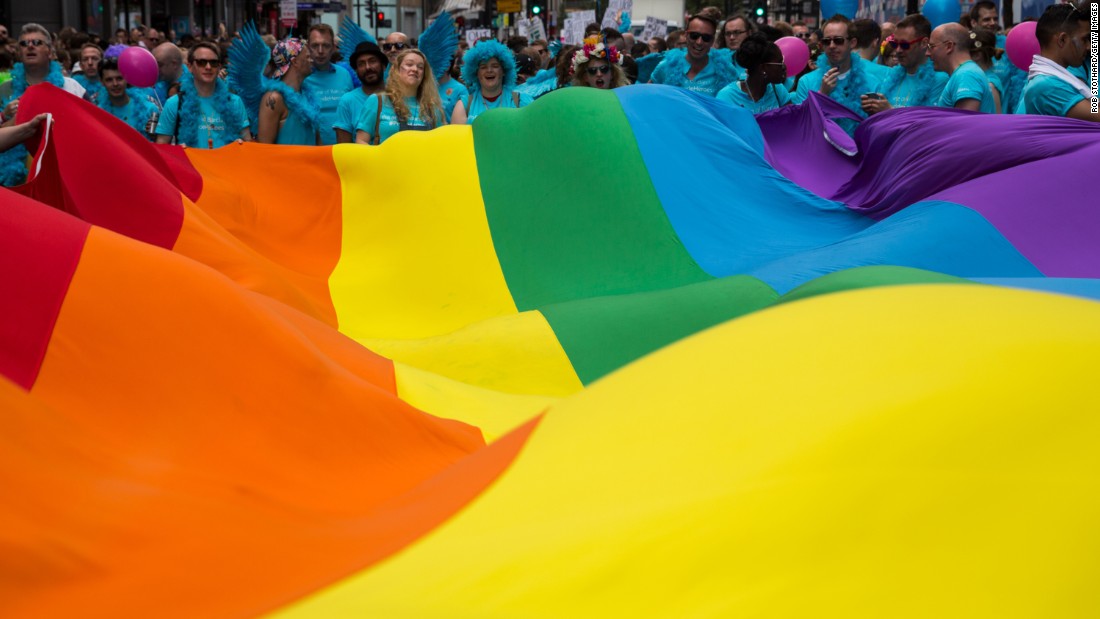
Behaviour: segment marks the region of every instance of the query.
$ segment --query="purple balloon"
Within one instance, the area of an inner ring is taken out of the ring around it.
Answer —
[[[1006,38],[1005,47],[1010,60],[1016,67],[1027,72],[1031,64],[1033,56],[1040,53],[1040,46],[1036,34],[1037,22],[1032,21],[1021,23],[1012,28]]]
[[[129,85],[144,88],[152,87],[156,84],[159,72],[158,66],[154,56],[145,48],[138,46],[131,46],[122,51],[118,59],[119,70]]]
[[[802,39],[792,36],[786,36],[777,40],[775,43],[781,50],[787,69],[788,76],[792,77],[797,75],[806,67],[810,57],[810,52],[808,46]]]

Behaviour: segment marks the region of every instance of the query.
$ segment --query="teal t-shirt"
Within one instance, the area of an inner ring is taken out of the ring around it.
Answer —
[[[506,89],[493,101],[488,101],[478,93],[469,93],[464,101],[464,106],[467,112],[467,124],[472,124],[476,117],[488,110],[502,108],[521,108],[533,102],[531,96],[525,93],[517,93],[511,89]]]
[[[150,101],[143,98],[132,89],[128,89],[128,103],[123,106],[114,106],[107,96],[105,90],[103,94],[103,101],[100,102],[99,107],[136,130],[147,139],[146,126],[151,118],[157,111],[156,105]]]
[[[974,61],[966,61],[951,74],[937,104],[938,107],[952,108],[960,101],[966,99],[974,99],[980,102],[979,111],[985,113],[995,113],[995,106],[988,78],[983,70]]]
[[[1023,113],[1064,117],[1072,107],[1085,99],[1084,95],[1064,81],[1052,76],[1038,75],[1028,80],[1025,87],[1017,113]]]
[[[893,74],[888,72],[875,91],[884,95],[893,108],[924,106],[933,106],[937,103],[948,80],[948,75],[943,72],[936,71],[932,73],[933,78],[926,91],[921,74],[921,68],[915,74],[910,74],[902,67],[898,66],[890,69]],[[904,76],[893,85],[892,76],[899,73]]]
[[[98,105],[101,101],[107,97],[103,84],[99,81],[91,82],[84,74],[78,74],[72,77],[78,83],[85,89],[84,99]]]
[[[663,61],[656,67],[651,75],[650,82],[658,84],[674,84],[694,92],[713,97],[722,89],[731,83],[725,76],[729,74],[720,71],[718,64],[721,60],[712,50],[710,54],[707,65],[692,79],[687,78],[687,74],[690,70],[690,65],[684,58],[684,54],[679,50],[670,50]],[[745,79],[744,69],[737,64],[735,57],[730,59],[735,73],[739,79]],[[683,76],[673,76],[672,71],[683,70]]]
[[[995,91],[1000,98],[1002,107],[1002,113],[1004,112],[1005,96],[1005,88],[999,76],[995,72],[993,68],[984,71],[992,91]]]
[[[339,101],[343,95],[353,90],[354,86],[351,78],[347,71],[338,68],[334,65],[330,65],[329,70],[325,71],[316,70],[304,80],[303,89],[309,89],[320,110],[320,129],[322,145],[331,145],[337,143],[334,128],[337,118]]]
[[[405,99],[405,103],[409,110],[409,118],[404,121],[398,119],[392,103],[386,95],[371,95],[365,103],[356,125],[356,132],[361,131],[367,133],[373,144],[376,121],[381,139],[379,143],[383,142],[393,135],[401,131],[424,131],[446,124],[442,116],[442,109],[438,113],[435,122],[431,123],[421,117],[419,106],[415,97],[409,97]],[[379,119],[378,97],[382,100],[381,115]]]
[[[757,114],[780,107],[787,104],[791,101],[791,94],[783,84],[768,84],[760,100],[754,102],[750,96],[741,89],[742,82],[735,82],[723,88],[716,96],[717,100],[725,101],[739,107],[745,108],[753,113]]]
[[[289,111],[287,117],[283,122],[279,129],[275,143],[283,145],[297,145],[314,146],[318,144],[317,137],[317,132],[308,124],[292,111]]]
[[[337,109],[336,119],[333,124],[332,128],[342,130],[351,134],[354,141],[356,129],[356,124],[365,104],[373,95],[365,93],[361,87],[346,93],[340,98]]]
[[[458,101],[468,99],[469,92],[466,86],[454,78],[450,78],[444,83],[438,85],[439,92],[444,108],[445,117],[449,120]]]
[[[227,127],[225,122],[215,109],[211,101],[214,97],[199,97],[200,117],[198,124],[198,144],[187,144],[188,147],[200,148],[219,148],[233,142],[239,138],[242,130],[249,128],[249,120],[242,100],[236,95],[230,94],[230,104],[237,112],[242,120],[240,127]],[[165,104],[155,131],[159,135],[176,136],[177,122],[179,106],[179,95],[173,95]]]

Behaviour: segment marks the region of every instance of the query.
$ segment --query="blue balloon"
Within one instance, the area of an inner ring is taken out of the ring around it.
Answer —
[[[958,22],[961,16],[961,12],[959,4],[957,0],[926,0],[921,12],[931,23],[933,28],[937,27],[943,24],[954,22]]]
[[[836,14],[841,14],[850,19],[854,19],[859,7],[859,0],[822,0],[820,3],[821,14],[823,19],[828,19]]]

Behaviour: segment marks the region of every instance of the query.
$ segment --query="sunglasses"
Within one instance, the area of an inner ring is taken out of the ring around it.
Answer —
[[[19,46],[24,48],[31,47],[39,47],[46,46],[47,42],[43,40],[39,39],[32,39],[30,40],[21,40],[18,42]]]
[[[887,45],[894,49],[899,49],[904,52],[909,50],[913,46],[918,44],[926,39],[926,37],[922,37],[915,40],[908,41],[904,40],[890,38],[887,42]]]
[[[389,51],[396,50],[400,51],[405,49],[408,45],[405,43],[383,43],[381,48],[385,51]]]
[[[195,65],[205,68],[219,68],[221,65],[221,61],[216,59],[195,59],[191,62]]]
[[[811,33],[806,32],[808,33],[801,33],[794,35],[797,37],[801,39],[808,39],[811,37]]]
[[[700,39],[705,43],[711,43],[714,39],[714,35],[693,31],[687,33],[688,38],[693,41],[700,40]]]
[[[598,67],[587,67],[586,70],[588,75],[607,74],[611,72],[610,64]]]
[[[822,44],[826,46],[832,45],[841,46],[847,43],[848,39],[845,37],[836,36],[838,37],[825,37],[819,40]]]

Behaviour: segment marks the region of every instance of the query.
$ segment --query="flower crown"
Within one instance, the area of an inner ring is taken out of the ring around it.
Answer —
[[[600,36],[592,36],[584,39],[583,47],[575,52],[572,63],[574,70],[579,69],[585,63],[594,58],[607,60],[609,64],[622,65],[623,56],[615,46],[605,46],[604,41]]]

